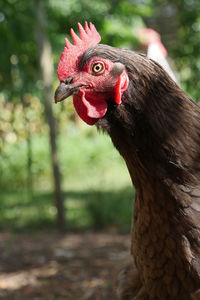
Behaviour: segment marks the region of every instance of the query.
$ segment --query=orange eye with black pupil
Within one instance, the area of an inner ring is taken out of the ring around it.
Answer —
[[[105,67],[103,63],[101,62],[97,62],[95,63],[94,63],[92,67],[92,71],[95,75],[99,75],[103,73],[105,69]]]

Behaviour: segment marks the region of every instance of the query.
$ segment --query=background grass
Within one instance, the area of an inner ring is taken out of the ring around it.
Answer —
[[[129,230],[130,225],[134,193],[126,166],[123,160],[113,146],[108,136],[101,134],[96,134],[93,129],[82,132],[74,130],[65,135],[61,135],[58,140],[62,175],[63,175],[63,187],[65,200],[66,214],[68,222],[68,228],[73,230],[98,229],[113,227],[117,228],[123,231]],[[19,231],[27,231],[52,227],[55,226],[55,207],[53,201],[53,181],[51,177],[50,163],[50,155],[48,151],[48,138],[44,135],[36,135],[32,137],[32,147],[33,151],[32,162],[32,174],[33,191],[32,195],[28,189],[26,180],[27,176],[27,170],[26,143],[22,142],[16,145],[9,144],[4,150],[4,153],[0,155],[0,167],[1,175],[0,186],[1,190],[0,195],[0,228],[4,230]]]

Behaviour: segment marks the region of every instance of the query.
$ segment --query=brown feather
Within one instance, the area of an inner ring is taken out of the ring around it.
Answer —
[[[122,300],[139,299],[163,300],[168,299],[194,299],[194,293],[200,289],[200,109],[179,87],[158,64],[144,56],[126,50],[113,48],[105,45],[99,45],[87,50],[79,62],[79,67],[82,68],[87,60],[94,56],[106,58],[124,65],[130,80],[129,87],[123,95],[121,105],[114,104],[113,99],[107,99],[108,105],[108,111],[105,116],[97,122],[97,127],[109,133],[113,143],[125,160],[133,183],[136,189],[137,197],[135,202],[132,231],[132,244],[131,251],[133,255],[138,273],[130,267],[130,271],[127,275],[127,280],[123,274],[121,281],[125,287],[120,286],[120,294]]]

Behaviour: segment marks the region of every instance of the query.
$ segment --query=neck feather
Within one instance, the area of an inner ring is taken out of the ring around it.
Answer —
[[[185,272],[193,272],[192,280],[197,282],[191,291],[199,284],[200,262],[200,168],[200,108],[194,103],[174,84],[174,88],[168,87],[168,93],[157,94],[152,92],[144,99],[136,98],[140,102],[135,105],[136,99],[131,98],[134,87],[132,82],[121,106],[111,106],[104,119],[98,121],[98,127],[108,132],[114,144],[126,162],[133,184],[136,189],[137,198],[135,202],[134,217],[134,241],[137,235],[143,236],[148,228],[149,241],[154,238],[153,235],[162,236],[163,248],[165,239],[169,242],[166,251],[166,255],[172,255],[171,261],[179,261],[185,265]],[[177,250],[180,257],[172,253]],[[154,249],[156,255],[161,250]],[[142,240],[138,243],[146,242]]]

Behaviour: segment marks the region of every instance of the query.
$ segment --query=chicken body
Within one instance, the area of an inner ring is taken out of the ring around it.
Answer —
[[[135,202],[132,229],[132,242],[131,251],[134,258],[139,278],[139,296],[131,299],[186,299],[193,299],[192,294],[200,288],[200,191],[199,187],[200,179],[200,111],[196,104],[184,94],[159,65],[145,57],[130,52],[126,54],[122,52],[124,57],[121,61],[126,67],[130,81],[128,89],[123,95],[122,104],[109,109],[105,117],[97,121],[96,125],[109,133],[114,144],[126,161],[137,195]],[[128,299],[126,293],[121,299]]]
[[[88,49],[79,57],[77,66],[76,75],[71,90],[78,86],[74,93],[77,101],[75,107],[80,116],[88,123],[95,124],[99,129],[107,132],[110,136],[114,145],[123,157],[127,165],[137,196],[135,200],[134,211],[132,223],[132,239],[131,252],[133,256],[132,266],[121,276],[120,291],[120,298],[124,300],[142,299],[157,300],[173,299],[182,300],[195,299],[194,295],[200,288],[200,108],[187,96],[158,64],[144,56],[127,50],[119,49],[104,45],[97,45]],[[100,75],[98,85],[92,84],[91,77],[87,77],[88,64],[94,60],[98,62],[109,63],[107,79],[101,80]],[[121,101],[116,102],[116,94],[119,90],[118,77],[125,73],[128,78],[128,83],[121,93]],[[57,101],[62,100],[62,92],[59,87],[56,96]],[[81,97],[80,90],[85,87],[86,102]],[[66,85],[69,85],[69,75],[66,79]],[[64,80],[60,83],[64,85]],[[84,107],[80,101],[84,103]]]

